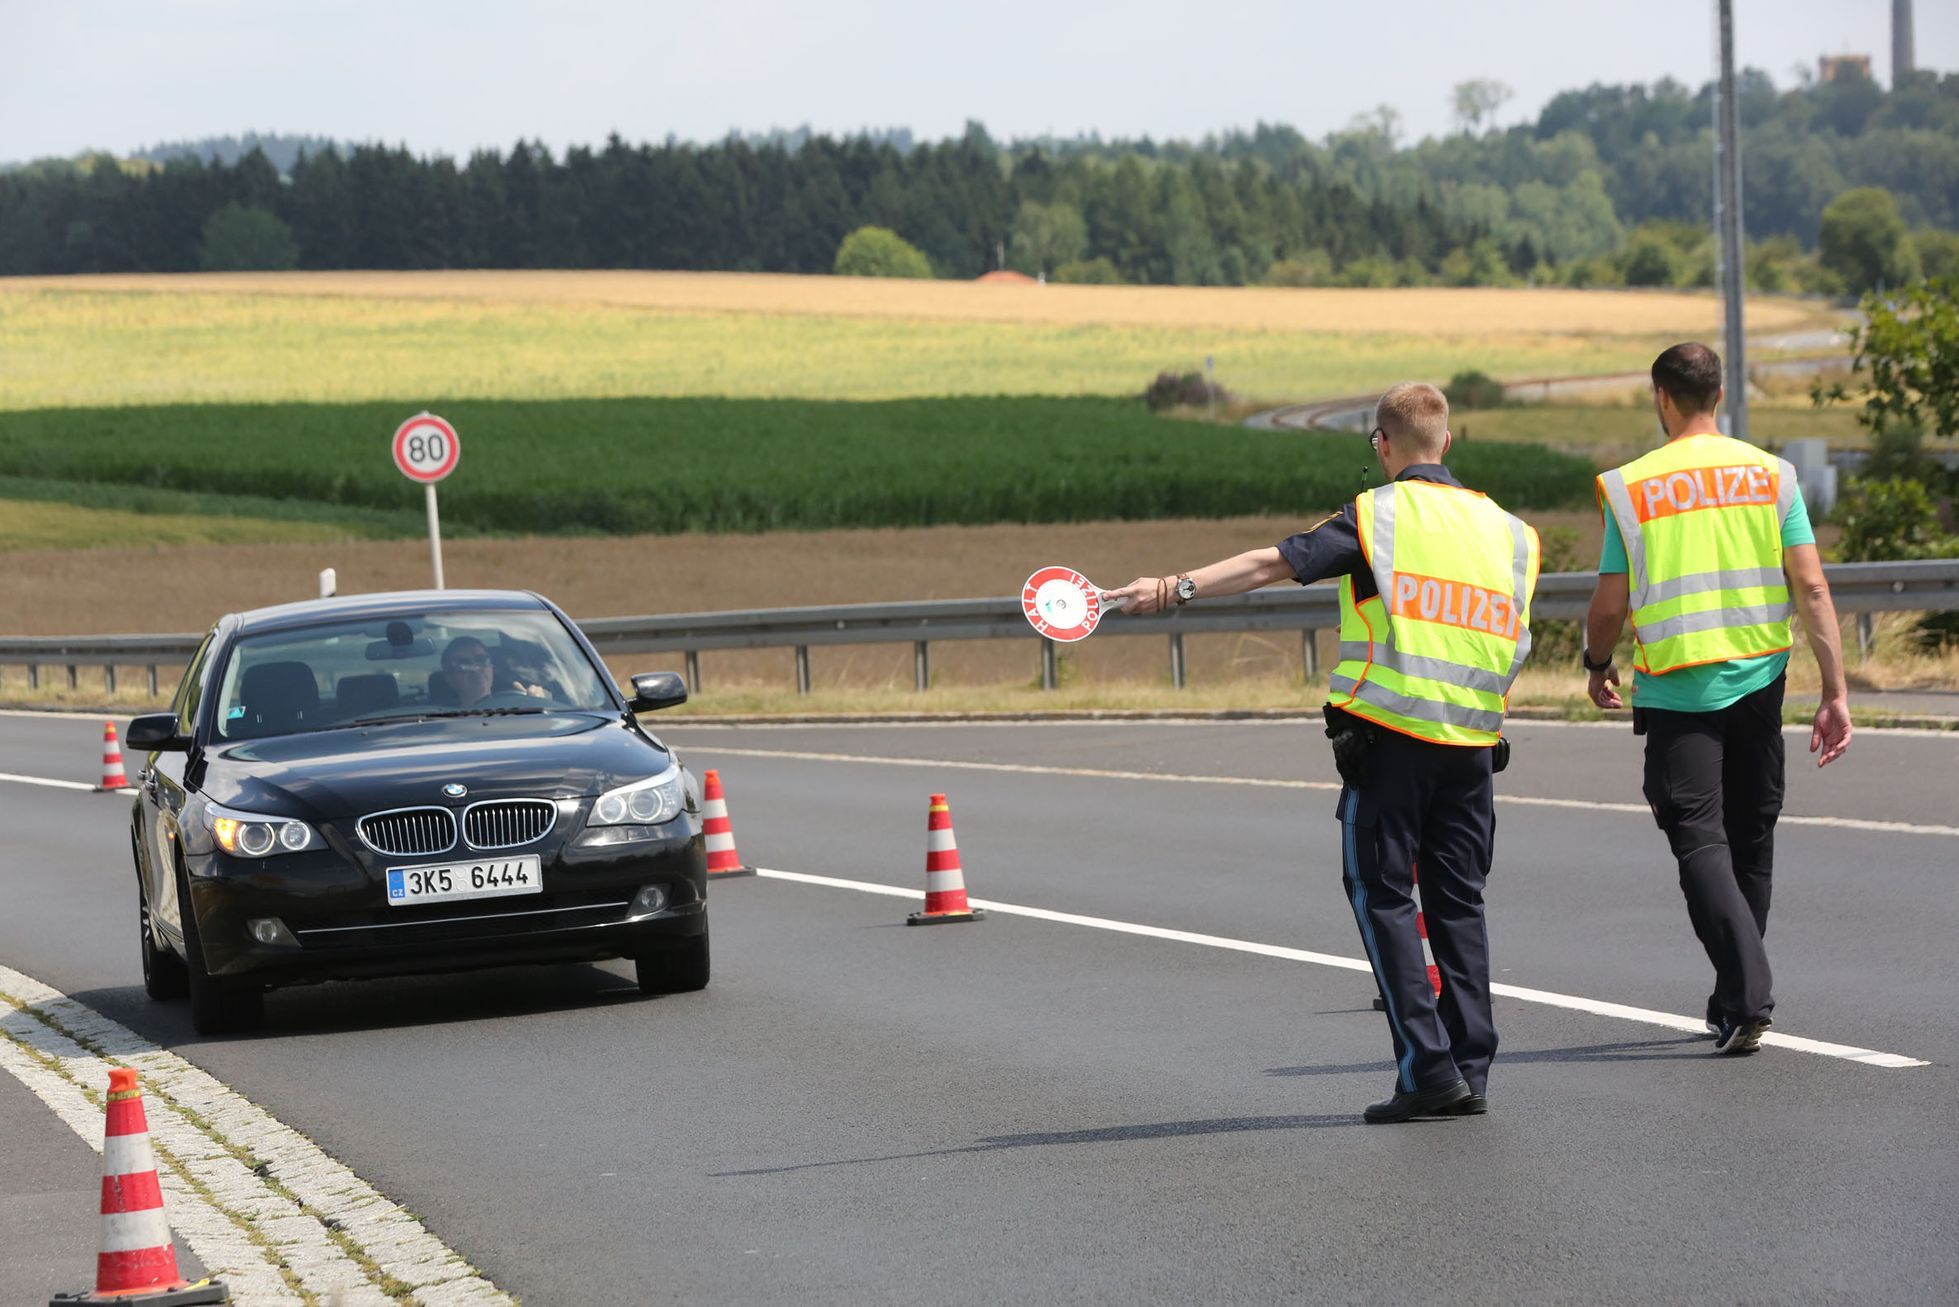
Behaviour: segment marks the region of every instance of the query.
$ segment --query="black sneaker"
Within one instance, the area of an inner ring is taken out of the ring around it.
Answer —
[[[1766,1019],[1752,1019],[1738,1022],[1723,1021],[1713,1047],[1713,1052],[1718,1055],[1745,1055],[1754,1053],[1759,1049],[1762,1035],[1771,1023]]]

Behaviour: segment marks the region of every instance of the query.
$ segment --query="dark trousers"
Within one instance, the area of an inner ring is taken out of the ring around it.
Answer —
[[[1365,785],[1343,787],[1338,809],[1342,827],[1344,884],[1387,1011],[1402,1091],[1430,1090],[1462,1077],[1474,1092],[1483,1092],[1497,1044],[1489,990],[1489,962],[1482,896],[1493,856],[1492,750],[1431,744],[1385,731],[1371,754]],[[1440,999],[1433,994],[1417,930],[1412,892],[1418,870],[1425,924],[1443,984]]]
[[[1770,905],[1774,831],[1784,796],[1785,758],[1781,714],[1786,679],[1781,678],[1719,711],[1701,713],[1640,709],[1636,723],[1646,738],[1644,792],[1678,862],[1680,881],[1692,926],[1716,972],[1708,1013],[1710,1021],[1767,1019],[1773,1007],[1772,978],[1764,941]]]

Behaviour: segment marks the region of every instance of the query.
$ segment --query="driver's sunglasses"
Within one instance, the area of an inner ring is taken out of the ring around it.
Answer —
[[[449,666],[449,671],[463,671],[474,672],[488,669],[491,665],[491,660],[486,656],[480,657],[464,657],[454,660]]]
[[[1382,441],[1388,437],[1383,428],[1377,426],[1369,435],[1370,448],[1378,453]]]

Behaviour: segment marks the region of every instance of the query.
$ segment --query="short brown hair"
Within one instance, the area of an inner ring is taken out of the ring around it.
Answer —
[[[1441,391],[1429,383],[1410,381],[1396,384],[1383,394],[1376,407],[1376,423],[1392,441],[1403,443],[1409,453],[1441,454],[1449,420],[1449,402]]]
[[[1654,386],[1668,395],[1679,410],[1686,415],[1713,412],[1721,397],[1722,383],[1722,363],[1717,353],[1706,345],[1695,342],[1684,342],[1671,347],[1658,356],[1651,368],[1651,378]]]

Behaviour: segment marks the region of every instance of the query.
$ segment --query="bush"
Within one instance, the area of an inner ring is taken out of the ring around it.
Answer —
[[[865,225],[846,235],[839,247],[834,266],[836,275],[924,279],[934,276],[929,261],[923,253],[888,228]]]
[[[1264,284],[1273,287],[1306,288],[1329,285],[1333,279],[1332,262],[1329,253],[1322,249],[1313,249],[1296,256],[1280,259],[1271,264],[1265,273]]]
[[[280,218],[266,210],[248,207],[233,200],[213,213],[204,225],[199,251],[200,266],[206,271],[285,271],[298,267],[299,251],[291,229]]]
[[[1195,372],[1180,374],[1161,371],[1144,393],[1144,401],[1155,412],[1177,407],[1197,407],[1227,402],[1229,394],[1223,386],[1208,382],[1202,374]]]
[[[1502,384],[1481,371],[1469,370],[1456,373],[1443,389],[1452,409],[1485,409],[1502,407],[1505,401],[1505,392]]]
[[[1959,556],[1959,541],[1942,530],[1933,500],[1923,483],[1903,476],[1883,478],[1864,477],[1854,480],[1835,508],[1832,518],[1843,528],[1837,551],[1840,560],[1849,562],[1943,558]]]
[[[1624,283],[1630,287],[1663,287],[1673,285],[1680,274],[1680,257],[1672,244],[1655,232],[1637,231],[1627,246],[1622,263]]]
[[[1888,191],[1874,187],[1861,187],[1844,192],[1826,205],[1821,218],[1819,249],[1821,263],[1837,275],[1854,294],[1885,287],[1896,288],[1915,278],[1918,272],[1917,258],[1896,202]]]
[[[1089,260],[1078,260],[1062,263],[1053,270],[1052,280],[1059,283],[1113,285],[1123,284],[1119,270],[1107,256],[1099,256]]]

